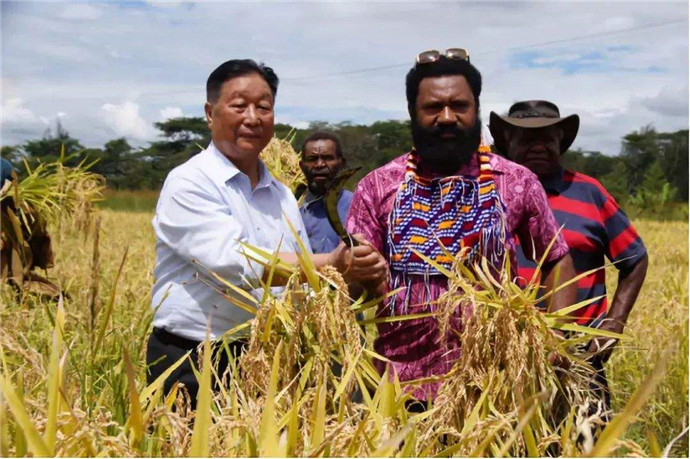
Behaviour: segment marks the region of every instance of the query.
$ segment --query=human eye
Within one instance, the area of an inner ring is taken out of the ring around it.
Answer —
[[[464,100],[460,101],[455,101],[452,105],[453,110],[461,112],[466,111],[468,110],[470,105],[468,101]]]
[[[241,99],[233,99],[235,100],[231,100],[228,104],[229,107],[236,109],[242,109],[246,108],[247,105],[245,101]]]
[[[439,111],[442,109],[442,104],[438,102],[432,101],[433,102],[429,102],[422,104],[422,110],[427,113],[431,113]]]

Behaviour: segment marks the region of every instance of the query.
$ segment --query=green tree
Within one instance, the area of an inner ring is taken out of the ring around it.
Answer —
[[[629,134],[624,137],[622,148],[621,157],[627,168],[628,190],[632,195],[640,188],[644,179],[646,172],[652,165],[662,154],[662,149],[656,132],[652,126],[649,125]]]
[[[207,146],[211,139],[211,133],[203,117],[181,117],[155,123],[156,128],[162,132],[163,140],[152,142],[150,146],[133,155],[137,162],[137,169],[131,172],[137,176],[128,180],[138,183],[141,188],[152,189],[159,189],[170,170],[184,162]]]
[[[85,149],[78,140],[71,137],[58,120],[55,136],[49,128],[42,138],[38,140],[28,141],[21,146],[21,148],[33,164],[37,159],[46,162],[54,161],[60,156],[63,146],[66,157],[80,152]],[[76,157],[65,164],[70,165],[76,165],[80,159]]]
[[[102,175],[106,178],[106,183],[108,187],[118,189],[134,189],[138,188],[136,180],[131,180],[140,174],[138,162],[133,154],[134,150],[124,137],[106,142],[103,149],[89,152],[89,156],[99,160],[92,168],[93,171]]]
[[[627,177],[628,173],[627,168],[624,162],[620,161],[615,163],[614,167],[610,173],[600,178],[600,181],[606,189],[615,199],[620,205],[624,205],[628,200],[629,197]]]
[[[665,178],[669,183],[677,192],[677,197],[683,201],[688,201],[688,162],[689,156],[688,151],[688,129],[670,133],[660,133],[658,136],[662,152],[661,160],[660,164],[663,170]]]

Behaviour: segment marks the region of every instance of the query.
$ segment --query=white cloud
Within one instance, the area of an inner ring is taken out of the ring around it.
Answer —
[[[549,56],[540,57],[533,60],[532,63],[542,65],[558,63],[570,61],[575,61],[580,59],[582,55],[573,53],[574,54],[560,54]]]
[[[165,120],[182,117],[184,116],[183,110],[179,107],[166,107],[160,110],[160,116],[161,120]]]
[[[20,98],[11,98],[2,102],[2,124],[23,123],[34,123],[40,120],[38,116],[31,110],[24,106],[24,101]]]
[[[44,131],[41,115],[53,120],[59,110],[69,113],[68,131],[86,146],[101,146],[120,132],[152,140],[158,135],[150,122],[175,115],[203,116],[204,84],[210,71],[225,59],[251,57],[273,67],[281,79],[276,108],[277,121],[305,126],[312,120],[368,122],[383,119],[407,117],[404,80],[416,54],[422,50],[466,46],[484,79],[481,107],[485,121],[491,109],[503,114],[515,100],[543,98],[557,102],[563,114],[579,113],[584,121],[575,144],[613,154],[619,151],[620,137],[650,122],[667,131],[687,126],[687,88],[688,68],[688,12],[686,4],[628,2],[487,2],[416,3],[342,2],[338,4],[262,2],[132,3],[126,8],[112,2],[93,3],[71,2],[75,8],[65,13],[66,2],[10,2],[3,10],[3,111],[11,98],[20,98],[21,104],[7,105],[11,116],[34,122],[35,131],[11,129],[3,121],[3,138],[19,144]],[[532,53],[539,68],[514,68],[514,57],[519,53]],[[546,17],[537,34],[525,33],[523,24]],[[580,65],[576,74],[567,74],[565,69]],[[112,101],[136,101],[136,107]],[[257,22],[263,24],[260,32],[255,31]]]
[[[103,120],[116,136],[129,137],[138,140],[146,140],[154,135],[151,125],[139,114],[140,108],[139,104],[131,101],[127,101],[118,105],[107,103],[101,107],[100,114]]]
[[[661,90],[658,95],[642,99],[641,104],[651,111],[661,115],[676,117],[688,116],[688,106],[689,90],[687,85],[683,88],[665,86]]]
[[[147,0],[147,4],[148,3],[153,6],[160,7],[164,7],[173,8],[181,5],[189,2],[187,2],[183,0]]]
[[[605,20],[605,25],[607,29],[612,30],[618,30],[628,28],[634,26],[635,22],[634,18],[630,17],[625,17],[615,16],[617,17],[612,17]]]
[[[298,121],[289,124],[298,129],[306,129],[309,127],[310,123],[311,122],[305,121]]]
[[[60,13],[58,17],[69,20],[94,20],[100,18],[102,15],[102,11],[94,5],[84,4],[68,4]]]

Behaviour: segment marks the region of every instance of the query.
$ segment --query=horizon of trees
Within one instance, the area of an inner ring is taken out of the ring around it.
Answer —
[[[21,173],[24,169],[22,157],[32,164],[57,160],[64,145],[66,156],[72,156],[66,165],[74,165],[87,158],[88,162],[97,161],[90,170],[105,176],[108,188],[120,190],[159,190],[168,172],[197,153],[210,142],[210,132],[204,119],[200,117],[182,117],[154,123],[162,138],[142,148],[133,148],[125,138],[111,139],[101,148],[85,148],[58,123],[55,132],[48,130],[41,139],[27,141],[20,145],[2,146],[1,156],[14,164]],[[621,140],[621,150],[618,156],[608,156],[596,151],[570,150],[563,155],[564,166],[598,179],[619,202],[645,206],[656,206],[660,200],[688,202],[688,129],[671,132],[658,132],[649,125],[625,135]],[[278,138],[289,138],[296,151],[300,150],[304,139],[315,130],[327,130],[335,132],[340,137],[349,166],[362,166],[359,177],[409,150],[412,144],[409,121],[387,120],[365,125],[344,122],[333,124],[322,121],[312,121],[307,129],[298,129],[286,124],[276,124],[275,133]]]

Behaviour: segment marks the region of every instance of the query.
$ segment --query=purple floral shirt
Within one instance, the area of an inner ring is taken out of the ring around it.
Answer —
[[[433,317],[378,324],[378,336],[375,343],[375,351],[389,359],[400,381],[404,381],[446,374],[460,355],[459,344],[453,329],[460,330],[462,325],[460,311],[453,317],[445,340],[440,340],[437,319]],[[538,261],[557,234],[559,227],[549,207],[545,191],[535,175],[527,169],[496,155],[490,154],[490,162],[498,191],[506,207],[506,226],[509,232],[519,237],[520,241],[533,241],[533,249],[525,252],[533,253]],[[361,180],[356,188],[346,223],[347,230],[352,233],[361,233],[387,258],[386,236],[388,231],[388,219],[399,187],[404,178],[407,153],[370,173]],[[447,290],[447,278],[440,276],[430,277],[428,287],[421,276],[415,276],[409,282],[409,303],[406,314],[427,313],[435,307],[426,300],[430,297],[433,301]],[[559,234],[547,257],[547,261],[558,260],[568,253],[568,245]],[[412,392],[415,398],[423,400],[434,397],[441,383],[425,383]],[[476,153],[471,160],[458,171],[457,175],[479,176],[478,158]],[[379,315],[389,315],[391,311],[383,303],[378,310]],[[407,292],[403,289],[398,295],[400,299],[396,304],[403,304]],[[511,266],[516,267],[513,247],[508,247],[511,251]],[[379,361],[381,371],[384,365]]]

